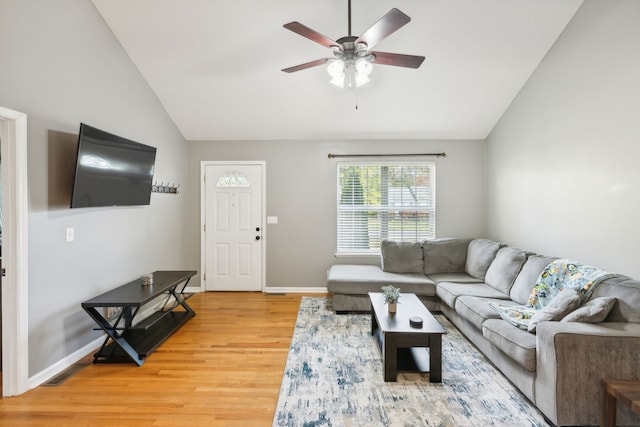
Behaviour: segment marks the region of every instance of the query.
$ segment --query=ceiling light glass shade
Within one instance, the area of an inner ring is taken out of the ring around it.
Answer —
[[[355,61],[355,74],[357,88],[369,82],[370,81],[369,76],[371,74],[373,67],[371,63],[363,58],[361,58]]]
[[[327,67],[327,71],[332,78],[330,83],[335,85],[339,87],[344,87],[345,75],[344,71],[345,65],[344,60],[336,59],[338,60],[331,61]]]
[[[370,80],[368,76],[371,74],[373,68],[370,62],[363,58],[360,58],[354,61],[348,59],[346,63],[343,59],[338,59],[331,61],[327,67],[327,71],[332,78],[330,82],[339,87],[344,88],[359,87],[369,82]]]

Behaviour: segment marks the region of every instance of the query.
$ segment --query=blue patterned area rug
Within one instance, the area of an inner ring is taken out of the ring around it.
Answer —
[[[399,373],[397,382],[384,383],[383,378],[381,352],[371,333],[370,314],[335,315],[331,308],[331,298],[303,297],[288,356],[275,415],[272,426],[328,427],[375,426],[474,426],[548,426],[540,412],[495,368],[461,334],[443,315],[435,316],[448,332],[443,337],[442,383],[429,383],[428,373]]]

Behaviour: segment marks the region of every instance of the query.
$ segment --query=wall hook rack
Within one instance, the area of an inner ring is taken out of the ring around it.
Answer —
[[[179,193],[178,189],[181,185],[179,184],[172,183],[171,186],[167,181],[166,185],[163,180],[159,185],[157,181],[152,185],[152,192],[161,193],[177,194]]]

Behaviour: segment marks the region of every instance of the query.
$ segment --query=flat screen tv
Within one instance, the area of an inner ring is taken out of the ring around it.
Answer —
[[[126,139],[82,123],[79,132],[75,175],[71,200],[71,208],[149,205],[153,178],[156,148]]]

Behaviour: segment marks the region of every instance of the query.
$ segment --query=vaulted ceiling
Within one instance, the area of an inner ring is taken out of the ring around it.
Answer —
[[[331,85],[324,65],[288,75],[280,69],[332,55],[328,49],[283,28],[284,23],[298,21],[334,40],[348,34],[347,0],[91,0],[186,139],[192,140],[423,139],[482,139],[486,137],[579,8],[583,0],[352,0],[352,33],[360,35],[394,6],[413,18],[410,22],[376,46],[376,50],[425,56],[426,60],[418,70],[374,64],[370,83],[354,92]]]

